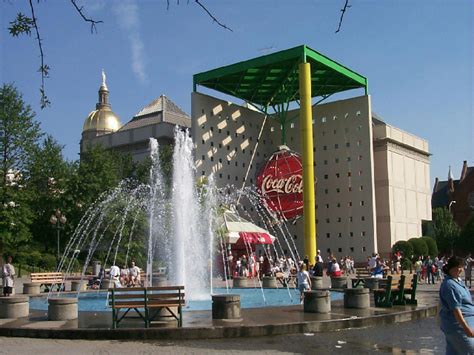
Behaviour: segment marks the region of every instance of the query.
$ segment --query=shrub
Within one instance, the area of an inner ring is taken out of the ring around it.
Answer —
[[[44,254],[43,253],[42,258],[39,263],[39,266],[44,269],[48,271],[52,271],[56,269],[56,262],[57,264],[56,258],[54,255],[50,254]]]
[[[428,255],[428,247],[426,241],[418,237],[417,237],[408,240],[408,244],[409,243],[412,245],[413,249],[413,254],[416,259],[420,256],[424,256]]]
[[[439,254],[437,244],[434,238],[428,236],[424,236],[420,238],[420,239],[424,240],[427,245],[428,249],[428,255],[432,256],[430,257],[433,258],[434,258]]]

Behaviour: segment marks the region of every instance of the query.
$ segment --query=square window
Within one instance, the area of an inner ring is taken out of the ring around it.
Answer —
[[[202,171],[202,174],[200,175],[205,176],[205,171]]]
[[[327,253],[331,253],[331,249],[329,248],[327,248]]]
[[[322,117],[321,120],[322,123],[325,123],[327,119],[325,118],[327,117]]]
[[[365,216],[361,216],[361,221],[365,221]]]
[[[214,145],[214,144],[211,140],[210,145],[212,148]]]
[[[227,136],[230,136],[230,131],[225,132],[227,133]]]
[[[361,114],[361,111],[357,111],[356,114],[358,116],[362,115]]]
[[[324,190],[325,194],[328,194],[328,189],[326,189]]]
[[[205,155],[202,155],[202,159],[204,162],[205,158]]]
[[[340,188],[336,188],[336,192],[339,193],[340,193]]]
[[[342,238],[342,233],[338,233],[338,237],[341,238]]]
[[[362,247],[362,251],[365,252],[366,252],[366,247]]]
[[[351,172],[348,172],[347,175],[349,177],[351,177]],[[350,159],[350,158],[349,157],[349,159]]]
[[[354,236],[353,232],[350,232],[350,237],[353,237]]]
[[[350,250],[353,254],[354,250],[354,247],[350,247]]]
[[[359,139],[357,142],[357,146],[360,146],[361,145],[361,141]]]
[[[358,158],[359,161],[362,160],[362,155],[359,155]]]
[[[324,177],[324,179],[328,179],[328,174],[325,174]]]
[[[345,129],[345,133],[349,133],[349,128],[346,127]]]
[[[336,143],[334,146],[335,149],[338,149],[339,145]]]
[[[328,165],[328,161],[326,160],[324,160],[324,165]]]
[[[330,233],[326,233],[326,237],[329,238],[330,238]]]
[[[325,144],[323,147],[323,150],[327,150],[327,146]]]
[[[340,208],[341,204],[339,203],[337,203],[337,207]]]
[[[360,201],[360,206],[364,206],[364,201]]]
[[[230,151],[230,147],[231,146],[227,145],[227,150]]]
[[[349,193],[350,192],[352,191],[352,187],[350,185],[348,188]]]
[[[211,156],[210,161],[214,161],[214,157],[212,157]]]
[[[325,136],[325,131],[322,131],[322,136]]]
[[[350,142],[346,142],[346,147],[350,147]]]
[[[218,148],[222,148],[222,144],[220,142],[218,146],[220,147]]]
[[[202,140],[202,144],[205,144],[205,142],[206,141]]]
[[[220,173],[219,176],[219,178],[222,178],[222,173]]]
[[[204,108],[203,110],[202,108],[202,114],[206,113],[205,112]]]
[[[340,174],[338,173],[336,173],[336,178],[340,178]]]
[[[326,223],[330,224],[328,223],[330,223],[330,219],[328,218],[325,219]]]
[[[349,222],[352,222],[353,221],[353,217],[351,215],[349,218]]]
[[[338,217],[337,222],[341,222],[342,221],[341,217]]]
[[[211,132],[213,132],[213,126],[211,126],[210,129]]]
[[[329,204],[327,204],[325,205],[328,210],[329,208]]]
[[[333,130],[333,134],[336,135],[337,134],[337,130]]]
[[[337,158],[335,158],[335,163],[339,163],[339,159]]]
[[[352,207],[352,203],[350,200],[348,203],[348,207]]]
[[[230,180],[230,175],[227,175],[227,179]]]
[[[351,157],[347,157],[347,162],[350,162],[351,161]]]
[[[363,185],[360,185],[359,190],[362,191],[363,189]]]
[[[342,248],[338,248],[338,252],[342,253]]]
[[[366,236],[366,232],[364,231],[362,231],[361,234],[361,236]]]
[[[361,176],[362,174],[362,170],[359,170],[358,175]]]
[[[337,121],[337,116],[335,114],[333,117],[334,122],[336,119]]]

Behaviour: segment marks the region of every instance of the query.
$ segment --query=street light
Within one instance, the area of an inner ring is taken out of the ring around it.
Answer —
[[[450,202],[448,208],[448,210],[451,214],[451,208],[452,204],[456,204],[456,201],[454,200]]]
[[[50,220],[51,225],[52,224],[53,228],[55,228],[57,232],[57,263],[59,266],[60,256],[60,230],[65,228],[64,227],[64,226],[67,221],[66,217],[61,212],[59,209],[56,209],[55,214],[51,215]]]

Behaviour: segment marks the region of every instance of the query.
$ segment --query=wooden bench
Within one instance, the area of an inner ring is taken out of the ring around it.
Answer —
[[[150,324],[157,316],[164,317],[170,317],[176,319],[178,323],[178,327],[182,327],[182,308],[185,304],[184,293],[184,286],[165,286],[163,287],[139,287],[127,288],[109,289],[109,305],[112,309],[112,317],[113,329],[116,329],[120,323],[130,310],[134,310],[144,322],[146,328],[150,328]],[[161,310],[167,310],[170,315],[160,315]],[[173,309],[177,307],[177,312]]]
[[[356,273],[356,277],[355,278],[351,278],[352,288],[356,288],[360,286],[363,287],[365,286],[365,278],[369,278],[373,275],[372,274],[367,268],[357,268],[355,269]]]
[[[415,305],[417,304],[416,295],[417,283],[418,281],[416,273],[411,275],[403,275],[404,277],[400,277],[399,285],[394,297],[394,304],[399,305],[413,304]]]
[[[393,307],[393,297],[392,293],[397,291],[399,285],[400,279],[403,278],[403,283],[405,276],[401,274],[401,278],[395,277],[390,275],[385,279],[379,279],[379,288],[374,290],[374,302],[376,307]]]
[[[49,286],[51,289],[55,286],[57,286],[58,292],[62,288],[64,280],[64,274],[61,272],[48,272],[44,273],[32,273],[30,274],[31,282],[34,283],[40,284],[40,287],[44,285],[46,290]]]

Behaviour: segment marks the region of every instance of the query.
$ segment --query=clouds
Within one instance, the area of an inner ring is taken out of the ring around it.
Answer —
[[[119,26],[126,36],[130,45],[131,55],[131,64],[132,70],[141,83],[145,83],[147,79],[145,65],[145,55],[144,44],[141,37],[138,4],[133,0],[127,0],[114,3],[113,10],[114,14],[116,15]]]

